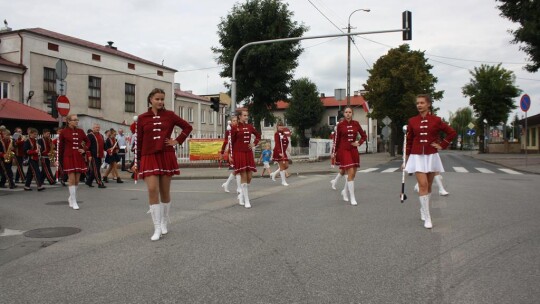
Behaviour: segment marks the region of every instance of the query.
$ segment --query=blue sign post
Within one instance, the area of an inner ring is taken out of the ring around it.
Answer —
[[[467,131],[467,135],[470,136],[474,136],[476,133],[474,129],[470,129]]]
[[[530,108],[531,102],[529,95],[525,94],[521,97],[520,104],[521,110],[525,112],[525,141],[524,139],[525,145],[525,164],[526,168],[528,164],[528,150],[527,143],[528,131],[527,120],[528,122],[527,116],[527,112]]]

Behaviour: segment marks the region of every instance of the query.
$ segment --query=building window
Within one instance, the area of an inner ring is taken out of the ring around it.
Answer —
[[[206,123],[206,112],[207,111],[203,110],[201,112],[201,123]]]
[[[132,63],[128,63],[128,69],[136,70],[135,69],[135,64]]]
[[[100,109],[101,107],[101,78],[90,76],[89,77],[89,107],[91,108],[95,108]]]
[[[55,51],[57,51],[58,53],[59,49],[59,45],[52,43],[48,43],[48,50]]]
[[[336,125],[337,117],[335,116],[329,116],[328,119],[328,123],[330,126],[334,126]]]
[[[92,54],[92,60],[97,61],[101,62],[99,61],[101,61],[101,56],[97,54]]]
[[[209,122],[210,124],[214,124],[214,112],[213,110],[209,110]]]
[[[135,85],[133,84],[125,83],[125,112],[135,112]]]
[[[183,118],[184,120],[184,108],[183,106],[179,106],[179,110],[178,113],[179,117]]]
[[[164,71],[158,70],[157,73],[158,76],[163,76],[164,73],[162,72]]]
[[[188,122],[193,122],[193,108],[189,107],[191,108],[186,109],[188,110],[188,116],[187,118]]]
[[[44,69],[43,84],[44,99],[44,103],[49,103],[50,98],[55,95],[56,95],[56,80],[55,69],[45,67]]]
[[[0,82],[0,98],[8,98],[9,94],[9,82]]]

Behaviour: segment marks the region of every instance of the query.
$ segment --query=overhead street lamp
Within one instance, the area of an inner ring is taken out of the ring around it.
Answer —
[[[350,56],[351,43],[352,37],[348,35],[348,45],[347,66],[347,93],[346,91],[347,97],[347,106],[350,106]],[[359,11],[370,12],[370,9],[357,9],[352,12],[349,16],[348,21],[348,28],[347,26],[348,33],[351,33],[351,28],[350,21],[351,17],[355,12]]]

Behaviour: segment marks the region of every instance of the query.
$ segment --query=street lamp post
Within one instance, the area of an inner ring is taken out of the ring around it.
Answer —
[[[350,57],[351,41],[352,37],[348,36],[348,45],[347,66],[347,93],[346,91],[347,97],[347,106],[350,106]],[[348,28],[347,26],[348,33],[351,33],[351,28],[350,21],[351,17],[355,12],[359,11],[370,12],[370,9],[357,9],[352,12],[349,16],[348,21]]]

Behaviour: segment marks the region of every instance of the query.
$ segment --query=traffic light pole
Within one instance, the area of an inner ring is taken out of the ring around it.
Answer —
[[[363,35],[385,33],[402,32],[406,32],[410,31],[410,28],[404,28],[402,29],[388,30],[374,31],[362,32],[344,33],[328,35],[313,36],[301,37],[296,37],[276,39],[260,41],[251,42],[244,45],[237,51],[234,57],[232,67],[231,90],[231,101],[230,114],[233,115],[236,110],[237,95],[236,82],[236,62],[240,53],[246,48],[250,46],[257,45],[287,42],[306,40],[314,39],[329,38],[338,37]]]

